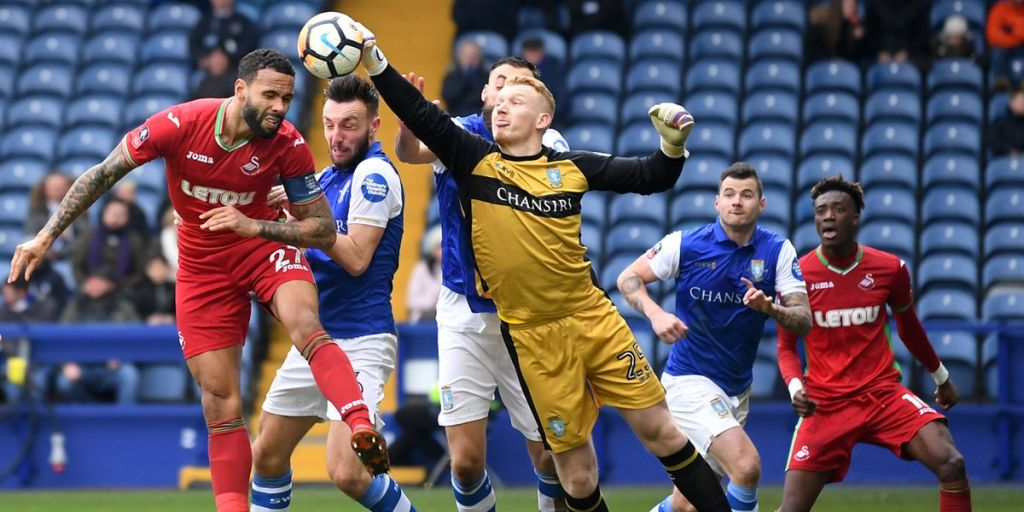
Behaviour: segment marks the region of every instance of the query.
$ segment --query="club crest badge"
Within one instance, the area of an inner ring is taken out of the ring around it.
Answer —
[[[555,416],[548,419],[548,425],[550,430],[555,437],[562,437],[566,432],[566,426],[563,420],[559,416]]]
[[[549,182],[554,188],[558,188],[562,186],[562,175],[560,169],[556,168],[551,168],[546,171],[546,176]]]
[[[859,282],[858,287],[861,289],[866,291],[872,289],[874,285],[874,280],[872,274],[869,273]]]
[[[440,399],[443,410],[448,411],[452,410],[454,406],[454,401],[453,392],[450,386],[442,386],[440,394]]]
[[[730,414],[729,410],[725,403],[718,397],[714,397],[710,402],[712,408],[720,417],[724,418]]]
[[[764,274],[765,269],[764,260],[760,259],[752,259],[751,262],[750,268],[753,279],[753,281],[758,282],[762,281]]]

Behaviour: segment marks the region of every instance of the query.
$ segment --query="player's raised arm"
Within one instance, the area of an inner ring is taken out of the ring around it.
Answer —
[[[674,314],[667,312],[649,296],[646,286],[649,283],[674,277],[678,272],[678,251],[666,251],[673,254],[662,254],[663,249],[674,247],[679,248],[681,233],[675,231],[639,257],[618,276],[617,285],[629,305],[650,321],[655,334],[666,343],[672,344],[686,336],[688,328],[684,322]],[[675,264],[673,269],[673,259]]]
[[[103,161],[89,169],[74,182],[63,199],[58,209],[33,239],[18,245],[11,262],[11,270],[8,277],[8,282],[13,282],[24,273],[26,279],[30,279],[33,272],[39,265],[48,249],[63,232],[103,194],[112,188],[115,183],[136,166],[127,159],[120,145],[111,151]]]
[[[405,163],[416,164],[427,164],[431,163],[437,159],[436,155],[418,139],[415,135],[404,123],[399,120],[399,130],[396,138],[394,151],[399,160]],[[423,77],[411,72],[405,75],[406,80],[417,88],[422,95],[424,91],[425,81]],[[437,99],[433,102],[437,105]]]

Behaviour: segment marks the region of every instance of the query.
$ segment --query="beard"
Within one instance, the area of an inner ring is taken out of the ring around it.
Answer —
[[[243,106],[242,114],[245,122],[257,137],[268,139],[273,138],[282,124],[279,122],[273,129],[267,129],[262,126],[262,121],[271,115],[268,114],[261,117],[257,108],[246,102]]]
[[[488,132],[493,134],[492,121],[494,106],[489,107],[485,105],[481,113],[485,126]]]
[[[333,162],[334,167],[340,169],[345,169],[354,164],[362,161],[368,152],[370,142],[369,133],[367,136],[361,139],[361,141],[356,148],[354,153],[351,157],[344,161],[337,161]]]

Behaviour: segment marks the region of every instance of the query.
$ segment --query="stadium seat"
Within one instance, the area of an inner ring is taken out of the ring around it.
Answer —
[[[775,188],[789,192],[793,186],[793,164],[791,159],[769,154],[752,154],[748,156],[748,162],[756,168],[759,176],[763,184],[766,188]],[[727,164],[720,167],[720,170],[724,170],[727,166]],[[717,189],[717,178],[715,185]]]
[[[953,331],[941,333],[937,336],[933,336],[931,341],[937,354],[948,371],[961,396],[967,398],[973,398],[977,392],[975,382],[975,369],[977,365],[977,341],[971,333]],[[922,366],[920,377],[923,381],[931,382],[929,373]]]
[[[973,294],[978,290],[978,282],[976,272],[977,264],[975,260],[965,255],[954,253],[937,253],[922,259],[918,267],[917,281],[919,289],[917,293],[924,293],[932,287],[941,287],[962,289]]]
[[[807,158],[811,156],[820,154],[839,155],[852,161],[856,156],[857,149],[856,144],[856,125],[839,121],[817,121],[805,127],[801,137],[800,146],[801,158]],[[851,173],[853,169],[851,165],[849,168]]]
[[[937,92],[929,99],[927,109],[927,123],[931,125],[941,121],[966,122],[980,125],[983,121],[983,105],[978,95],[960,91],[953,90]]]
[[[721,59],[742,62],[744,53],[743,40],[737,33],[725,30],[710,29],[701,31],[691,37],[688,50],[691,61],[697,61],[705,59]]]
[[[806,124],[813,123],[817,121],[838,121],[851,124],[855,129],[860,121],[860,104],[855,96],[845,93],[832,91],[811,95],[804,102],[803,119]],[[852,139],[851,144],[856,142]]]
[[[866,81],[869,94],[882,90],[901,90],[918,95],[921,87],[921,74],[913,64],[908,62],[893,62],[885,63],[879,62],[872,65],[867,72]]]
[[[626,77],[626,93],[631,95],[643,92],[662,92],[676,97],[681,96],[681,70],[678,62],[661,59],[647,59],[635,63],[631,66]]]
[[[14,95],[15,87],[15,82],[16,68],[12,66],[0,65],[0,98],[10,98]]]
[[[803,41],[802,34],[791,30],[775,29],[761,30],[750,40],[747,46],[748,58],[750,62],[757,62],[764,59],[782,59],[800,63],[803,55]]]
[[[150,116],[179,102],[177,98],[171,96],[161,95],[150,95],[138,97],[125,105],[124,111],[125,117],[125,123],[120,131],[127,131],[136,127],[141,124]]]
[[[746,30],[746,23],[747,15],[744,5],[738,0],[715,0],[699,3],[694,7],[691,21],[694,30],[717,29],[722,29],[734,32],[738,35],[744,34]]]
[[[573,94],[583,91],[597,91],[617,96],[621,93],[622,87],[621,81],[622,67],[610,62],[589,60],[575,63],[569,72],[567,79],[568,90]]]
[[[609,60],[620,64],[626,60],[625,43],[619,35],[612,32],[601,30],[594,30],[581,33],[574,37],[570,46],[570,54],[573,62],[588,58]]]
[[[977,159],[960,156],[939,155],[927,160],[922,173],[922,180],[925,191],[937,186],[947,185],[964,187],[976,191],[980,190],[980,173]]]
[[[709,121],[718,123],[734,125],[738,117],[738,110],[735,96],[706,90],[687,97],[685,106],[695,119],[699,119],[702,122]]]
[[[79,50],[82,45],[82,41],[79,35],[51,31],[36,35],[25,43],[23,58],[26,63],[52,63],[67,66],[74,67],[78,64]]]
[[[835,176],[839,174],[853,178],[853,159],[846,156],[834,153],[821,153],[802,160],[798,168],[796,174],[797,194],[802,195],[823,179]]]
[[[65,33],[81,35],[86,32],[89,17],[85,7],[68,3],[60,3],[40,8],[32,15],[33,31],[37,33],[50,30]]]
[[[589,259],[596,264],[603,260],[603,231],[598,227],[589,223],[581,223],[580,236],[581,242],[587,249],[586,254]],[[436,204],[437,202],[431,202]]]
[[[648,29],[667,29],[681,34],[686,33],[687,25],[687,7],[681,3],[669,0],[665,1],[647,1],[640,4],[635,11],[633,21],[633,33]]]
[[[265,29],[285,28],[292,27],[298,29],[312,17],[318,13],[318,7],[307,2],[297,1],[285,1],[281,2],[276,2],[268,6],[262,17],[262,22]]]
[[[41,125],[53,128],[60,128],[62,124],[62,119],[64,104],[58,99],[48,96],[27,96],[8,104],[6,111],[6,124],[12,128],[19,128],[34,125]]]
[[[939,222],[926,227],[921,234],[919,247],[921,256],[923,257],[940,252],[946,253],[955,252],[966,255],[977,262],[979,251],[979,240],[977,227],[959,222]]]
[[[85,173],[90,168],[98,163],[96,159],[92,157],[77,157],[69,159],[60,162],[60,167],[61,171],[74,178],[78,177]]]
[[[647,30],[634,35],[630,43],[629,54],[630,60],[635,61],[646,58],[666,58],[682,63],[685,58],[685,42],[681,34],[663,29]]]
[[[869,158],[875,154],[886,153],[902,154],[916,160],[918,156],[918,133],[917,126],[903,122],[885,121],[869,126],[861,138],[861,152],[863,158]]]
[[[861,86],[860,72],[856,66],[850,62],[842,60],[829,60],[813,64],[806,70],[806,90],[808,94],[826,91],[839,91],[849,93],[856,97],[860,96]]]
[[[57,155],[61,160],[76,157],[91,157],[98,161],[103,160],[115,147],[119,139],[111,129],[94,126],[81,126],[67,131],[59,138]]]
[[[22,191],[26,193],[40,181],[48,173],[48,168],[44,161],[30,158],[21,158],[17,159],[5,159],[0,165],[0,190],[7,191]]]
[[[1024,254],[1005,254],[991,257],[984,263],[982,274],[982,283],[985,289],[1001,285],[1010,285],[1019,286],[1024,285]]]
[[[997,118],[1006,114],[1008,109],[1010,97],[1009,93],[1003,92],[998,92],[990,95],[988,106],[988,113],[987,120],[990,124]]]
[[[0,64],[15,67],[19,65],[22,59],[22,47],[24,38],[18,35],[0,32]]]
[[[793,243],[798,255],[802,256],[815,249],[820,243],[820,239],[817,232],[816,227],[813,223],[801,223],[797,229],[792,239]]]
[[[21,192],[10,191],[0,192],[0,225],[6,225],[12,227],[21,226],[28,215],[29,205],[29,199],[28,195]]]
[[[685,164],[683,173],[676,185],[677,192],[681,191],[701,189],[717,191],[721,174],[729,165],[729,161],[721,156],[692,154]]]
[[[738,140],[739,157],[744,160],[748,160],[751,154],[775,154],[782,157],[793,158],[795,150],[795,136],[791,125],[780,123],[763,123],[751,123],[745,127]]]
[[[986,337],[982,344],[981,357],[981,365],[987,396],[991,398],[997,397],[999,392],[999,379],[998,370],[999,348],[998,339],[996,333]]]
[[[914,193],[903,188],[885,187],[876,187],[865,190],[865,199],[866,205],[861,217],[863,222],[878,220],[897,221],[912,227],[916,224],[917,217],[915,197]]]
[[[747,95],[743,109],[743,120],[744,124],[763,121],[788,123],[795,124],[798,120],[798,106],[794,95],[778,91],[766,91]]]
[[[481,49],[484,57],[484,65],[487,66],[503,57],[509,55],[509,46],[507,40],[501,35],[496,32],[486,31],[472,31],[458,36],[452,47],[453,55],[464,41],[472,41],[478,45]],[[305,22],[304,19],[300,24]]]
[[[766,399],[776,398],[775,393],[778,383],[781,380],[776,360],[764,357],[756,356],[752,368],[752,380],[750,388],[750,398]],[[762,340],[762,344],[767,343]]]
[[[160,208],[167,194],[164,191],[156,192],[150,189],[142,189],[140,188],[137,193],[139,207],[143,210],[146,219],[151,231],[155,231],[161,228]]]
[[[130,81],[133,75],[129,66],[119,64],[99,63],[87,67],[78,74],[76,82],[75,93],[79,96],[90,94],[102,94],[125,98],[129,95]]]
[[[639,223],[613,223],[604,241],[605,255],[610,258],[616,258],[621,255],[635,259],[652,247],[665,235],[664,229],[659,225],[655,225]]]
[[[859,231],[858,240],[865,245],[895,254],[909,263],[913,262],[915,251],[915,241],[914,230],[912,226],[898,221],[883,220],[868,222],[863,222]]]
[[[792,204],[791,198],[788,191],[782,191],[778,189],[766,189],[763,193],[766,203],[766,208],[758,219],[758,224],[766,228],[769,224],[783,226],[787,228],[774,231],[785,237],[788,233],[788,226],[790,223],[790,211]]]
[[[869,96],[865,104],[865,124],[870,125],[886,121],[892,121],[910,123],[915,125],[921,122],[921,105],[920,98],[916,92],[910,92],[899,90],[887,90],[879,91]]]
[[[524,41],[530,38],[539,38],[544,42],[545,54],[546,58],[550,58],[562,63],[568,63],[568,59],[569,55],[566,42],[559,34],[548,30],[540,29],[532,29],[521,31],[515,38],[510,49],[513,54],[518,55],[522,54],[522,45]]]
[[[985,2],[981,0],[940,0],[933,5],[930,18],[930,27],[933,32],[937,32],[948,17],[954,14],[958,14],[962,16],[967,20],[969,27],[975,30],[980,30],[984,28],[986,17]]]
[[[746,92],[750,94],[761,91],[779,91],[797,94],[801,93],[801,77],[798,66],[791,62],[776,60],[764,60],[753,64],[746,73],[745,78]]]
[[[982,307],[982,316],[984,320],[989,321],[1009,320],[1014,321],[1018,321],[1024,317],[1024,292],[1016,290],[993,290],[987,294]]]
[[[980,209],[978,197],[973,192],[954,187],[936,187],[925,195],[925,199],[921,211],[922,224],[927,225],[940,220],[963,222],[977,226],[980,222]]]
[[[148,64],[154,62],[167,61],[175,63],[191,64],[188,33],[180,31],[166,31],[149,35],[143,42],[139,51],[141,61]],[[290,44],[286,47],[289,51],[284,55],[290,55],[295,49],[295,37],[293,34],[289,39]]]
[[[618,275],[636,260],[640,253],[633,254],[623,254],[619,256],[606,258],[606,260],[600,269],[600,276],[599,281],[602,288],[612,294],[618,294],[616,283]],[[632,310],[629,306],[622,302],[625,309]],[[606,243],[611,240],[606,240]]]
[[[581,214],[582,222],[593,226],[599,229],[604,229],[607,223],[607,203],[609,202],[607,193],[598,191],[589,193],[584,195],[581,201]]]
[[[158,194],[164,194],[167,188],[166,184],[165,165],[163,159],[157,159],[142,165],[132,170],[127,179],[134,180],[140,190],[146,189]],[[431,205],[436,205],[438,201],[430,201]]]
[[[695,126],[693,131],[687,140],[687,148],[694,154],[714,156],[730,159],[733,157],[733,130],[732,126],[720,123],[700,123]]]
[[[594,151],[605,153],[614,153],[614,130],[607,125],[594,123],[585,123],[583,124],[576,124],[563,132],[563,135],[571,148],[579,150]]]
[[[613,195],[609,207],[609,221],[612,225],[623,224],[645,223],[656,227],[660,230],[666,218],[668,209],[665,196],[657,194],[647,195],[633,194]]]
[[[985,218],[987,226],[992,226],[1004,222],[1018,222],[1023,218],[1022,213],[1024,210],[1024,188],[999,188],[989,192],[986,202]]]
[[[751,29],[755,31],[770,28],[778,28],[795,31],[802,33],[805,28],[805,8],[801,2],[790,0],[779,0],[775,1],[764,1],[757,3],[751,16]]]
[[[616,149],[615,154],[621,156],[645,156],[650,154],[656,150],[659,146],[660,138],[656,129],[649,123],[637,123],[628,127],[620,133],[617,139]]]
[[[686,76],[686,88],[687,94],[693,94],[701,90],[707,89],[717,92],[721,92],[738,96],[740,89],[740,73],[739,66],[730,61],[714,59],[699,61],[689,66]]]
[[[916,309],[921,319],[925,321],[941,319],[950,320],[961,320],[970,321],[976,319],[976,302],[973,294],[962,290],[936,288],[920,296],[916,302]]]
[[[120,128],[122,120],[121,114],[123,106],[123,102],[119,97],[103,95],[86,96],[76,100],[67,107],[65,118],[66,126],[71,127],[81,124],[99,124],[114,128]]]
[[[707,190],[694,190],[678,193],[672,201],[670,217],[672,225],[670,230],[687,229],[703,225],[713,221],[718,217],[714,205],[716,192]]]
[[[925,135],[924,144],[925,156],[930,157],[934,155],[952,153],[977,158],[981,148],[981,137],[979,127],[966,123],[940,122],[929,128]]]
[[[1018,157],[1005,156],[989,160],[985,173],[985,182],[987,190],[993,190],[1000,186],[1006,185],[1015,186],[1024,186],[1024,165],[1022,165],[1022,159]]]
[[[967,59],[943,59],[935,62],[927,80],[928,88],[930,93],[945,89],[959,89],[981,93],[983,89],[983,79],[981,70],[976,64]]]
[[[166,94],[180,98],[184,98],[189,93],[189,71],[186,66],[167,63],[148,64],[136,72],[133,82],[132,90],[136,95],[157,94]]]
[[[48,162],[54,157],[56,142],[56,132],[50,128],[36,126],[8,130],[4,135],[0,147],[0,154],[5,159],[16,157],[29,157]]]
[[[9,4],[0,5],[0,32],[24,36],[30,31],[32,16],[30,6],[26,6]]]
[[[613,96],[608,94],[596,92],[584,92],[573,95],[569,111],[569,119],[571,123],[590,122],[605,123],[609,126],[616,126],[618,122],[618,100]]]
[[[1005,223],[987,228],[985,236],[985,257],[987,258],[1002,254],[1024,254],[1024,221],[1012,223]]]
[[[139,36],[133,33],[111,32],[103,32],[92,35],[86,42],[82,50],[83,64],[91,64],[99,62],[110,62],[134,67],[137,57],[137,51],[139,44]]]
[[[145,26],[146,14],[146,10],[144,6],[133,5],[129,4],[115,4],[102,7],[92,14],[90,23],[92,31],[111,30],[119,30],[128,32],[141,33]]]
[[[649,91],[628,97],[622,105],[619,120],[623,126],[628,126],[634,123],[650,123],[648,113],[650,107],[658,103],[667,102],[681,103],[677,96],[673,96],[664,91]]]
[[[901,187],[910,192],[915,192],[917,188],[917,167],[915,161],[910,156],[892,153],[883,153],[871,157],[865,160],[860,169],[858,179],[864,188],[872,188],[879,185]]]
[[[48,63],[34,65],[19,72],[17,82],[17,93],[21,96],[35,94],[48,94],[67,98],[71,93],[73,69],[66,66]]]
[[[9,261],[13,255],[18,244],[24,241],[26,237],[21,227],[16,225],[6,225],[0,225],[0,260]]]
[[[182,364],[155,364],[143,366],[140,370],[140,375],[138,393],[138,398],[140,402],[176,403],[185,401],[186,395],[190,380],[187,369]]]

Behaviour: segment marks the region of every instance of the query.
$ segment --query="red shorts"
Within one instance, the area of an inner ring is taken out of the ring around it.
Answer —
[[[176,307],[179,341],[186,359],[202,353],[244,343],[249,326],[251,298],[255,296],[260,302],[269,303],[278,287],[289,281],[315,282],[301,249],[260,238],[243,239],[236,237],[205,237],[185,236],[179,229],[179,268],[176,280]],[[210,238],[221,239],[221,243],[213,242]]]
[[[830,471],[829,482],[842,481],[849,469],[853,447],[858,443],[869,443],[889,449],[896,455],[904,459],[903,446],[910,441],[922,427],[933,421],[945,421],[945,416],[936,411],[905,387],[897,383],[876,388],[852,398],[830,404],[821,404],[812,416],[800,419],[796,427],[788,459],[787,470]]]

